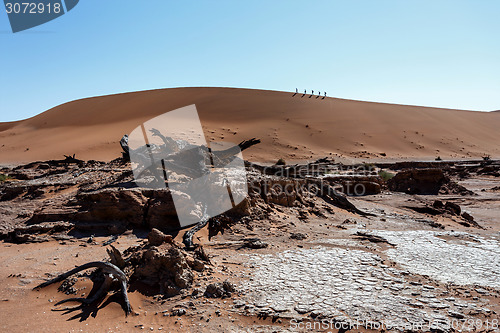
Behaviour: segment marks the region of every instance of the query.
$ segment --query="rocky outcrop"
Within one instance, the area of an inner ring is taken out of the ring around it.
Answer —
[[[482,228],[474,219],[472,215],[462,210],[461,206],[453,202],[448,201],[444,203],[440,200],[435,200],[432,205],[426,204],[422,206],[406,206],[404,207],[420,213],[425,214],[434,215],[434,216],[446,214],[446,215],[459,218],[456,222],[465,226],[468,227]]]
[[[165,242],[170,242],[172,241],[172,237],[171,235],[167,235],[155,228],[154,228],[149,232],[148,237],[148,241],[151,245],[155,246],[159,246]]]
[[[306,184],[305,180],[301,179],[291,179],[272,176],[257,176],[257,177],[249,179],[249,186],[250,204],[254,206],[257,201],[262,200],[267,204],[275,204],[288,207],[300,206],[300,198],[303,192],[302,190]]]
[[[167,190],[144,190],[143,193],[147,200],[146,205],[143,209],[144,219],[144,225],[150,228],[156,228],[164,232],[179,228],[180,226],[171,193]]]
[[[134,268],[134,272],[131,277],[131,281],[139,281],[153,287],[159,287],[159,292],[168,296],[173,296],[179,294],[181,290],[191,287],[194,279],[194,273],[189,265],[184,252],[174,245],[166,243],[160,246],[151,246],[140,251],[134,251],[130,258],[130,263]]]
[[[383,181],[380,177],[376,176],[353,175],[351,176],[328,176],[322,179],[328,182],[333,186],[339,185],[339,190],[343,193],[349,196],[355,196],[372,195],[381,193],[383,185]]]
[[[433,169],[407,169],[399,172],[391,179],[387,183],[389,189],[398,192],[404,192],[410,194],[460,194],[465,195],[474,193],[455,182],[451,181],[449,177],[447,177],[442,169],[431,168]]]
[[[107,222],[114,221],[124,223],[133,227],[139,227],[143,225],[144,215],[144,209],[147,199],[139,189],[124,189],[110,188],[77,195],[76,200],[78,204],[81,208],[74,218],[74,220],[79,221],[86,222],[90,221],[95,222]]]
[[[51,225],[49,223],[64,221],[71,224],[71,230],[90,232],[100,231],[114,234],[123,232],[128,229],[142,228],[149,229],[155,228],[162,232],[170,232],[181,228],[176,214],[185,210],[194,217],[192,221],[201,221],[204,209],[198,203],[186,194],[181,193],[186,207],[175,207],[170,189],[155,190],[137,187],[133,180],[133,176],[126,161],[118,159],[109,163],[91,161],[84,162],[71,158],[59,161],[36,162],[10,169],[2,169],[2,173],[17,176],[27,180],[11,179],[0,184],[0,206],[7,207],[11,205],[10,201],[14,201],[17,209],[10,211],[4,210],[0,216],[0,220],[9,219],[11,225],[0,232],[0,237],[5,238],[18,225]],[[320,210],[324,207],[336,206],[354,213],[362,214],[341,192],[348,193],[352,191],[359,195],[360,186],[363,194],[379,193],[381,185],[378,179],[366,177],[351,184],[346,182],[338,187],[338,191],[327,181],[318,176],[316,168],[311,166],[303,176],[298,167],[291,167],[282,175],[269,175],[251,168],[247,170],[248,196],[235,207],[222,215],[235,222],[245,216],[250,216],[254,219],[265,219],[276,206],[293,207],[314,207],[314,198],[319,197],[325,201],[313,213],[318,216],[323,216]],[[328,163],[322,161],[324,172]],[[237,189],[243,192],[245,186],[241,186]],[[217,221],[225,222],[220,215]],[[18,176],[22,173],[28,176]]]
[[[447,178],[446,178],[442,169],[406,169],[398,173],[391,179],[387,183],[390,190],[398,192],[403,192],[411,194],[438,194],[442,185],[447,182]]]
[[[235,286],[234,288],[233,284],[228,281],[224,281],[223,283],[219,282],[213,283],[208,285],[204,294],[206,297],[213,298],[220,298],[231,297],[231,294],[236,291]]]
[[[500,164],[496,163],[496,164],[491,163],[493,164],[489,164],[485,165],[480,169],[476,172],[479,174],[487,175],[496,177],[500,177]]]

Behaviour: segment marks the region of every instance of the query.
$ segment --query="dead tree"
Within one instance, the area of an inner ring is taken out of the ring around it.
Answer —
[[[204,157],[210,155],[213,163],[215,161],[217,165],[226,165],[236,158],[240,152],[260,143],[260,139],[254,138],[248,140],[244,140],[237,145],[224,150],[217,151],[213,151],[206,146],[200,146],[190,145],[183,141],[184,149],[180,149],[180,142],[165,136],[158,129],[150,129],[151,135],[159,137],[162,141],[164,145],[157,147],[148,146],[150,147],[143,146],[131,151],[128,142],[128,135],[124,135],[120,142],[124,155],[136,154],[140,156],[142,160],[146,161],[152,159],[145,158],[151,149],[159,149],[165,156],[161,161],[146,167],[139,172],[139,177],[147,171],[161,179],[163,172],[163,168],[174,172],[178,174],[187,176],[194,179],[202,177],[210,172],[210,167],[204,164]],[[183,241],[187,249],[195,249],[192,239],[195,233],[208,224],[208,217],[204,217],[197,224],[185,233]]]
[[[110,290],[114,282],[118,282],[120,287],[120,292],[124,301],[124,310],[127,316],[131,313],[131,306],[128,298],[127,289],[127,278],[123,271],[113,264],[106,262],[101,262],[90,262],[77,267],[37,286],[32,289],[37,290],[55,283],[60,282],[72,275],[84,270],[91,268],[99,268],[104,276],[104,280],[94,295],[86,298],[71,298],[65,299],[55,304],[58,305],[68,302],[79,302],[83,304],[73,309],[78,309],[84,305],[88,305],[104,298]],[[62,310],[68,310],[72,308],[66,308]]]
[[[288,178],[294,178],[307,179],[308,185],[317,187],[316,195],[320,197],[328,203],[337,207],[362,216],[374,216],[373,214],[364,212],[359,209],[353,204],[342,194],[337,191],[330,185],[320,179],[306,178],[309,173],[309,168],[305,165],[281,166],[263,166],[249,162],[245,162],[246,166],[251,167],[266,175]],[[325,159],[320,159],[314,163],[319,163],[328,162]]]
[[[311,180],[310,182],[316,186],[317,186],[319,191],[318,194],[322,199],[331,204],[337,207],[362,216],[376,216],[370,213],[364,212],[359,209],[353,204],[343,195],[339,193],[330,185],[325,183],[320,180],[316,181]]]
[[[187,250],[192,250],[196,248],[192,240],[195,233],[202,229],[208,224],[209,220],[210,219],[205,217],[184,234],[183,238],[183,242],[185,245]]]
[[[83,160],[77,159],[75,158],[76,154],[71,155],[73,156],[69,155],[64,155],[65,159],[61,161],[64,163],[75,163],[79,164],[80,163],[84,163],[84,161]]]

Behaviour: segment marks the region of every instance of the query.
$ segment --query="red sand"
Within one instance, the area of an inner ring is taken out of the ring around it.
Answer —
[[[110,160],[120,156],[119,140],[141,123],[160,114],[191,104],[196,104],[208,140],[235,142],[254,137],[262,139],[262,143],[245,152],[245,158],[252,161],[273,162],[281,158],[288,160],[310,160],[325,156],[343,156],[348,158],[433,159],[438,156],[445,158],[477,158],[486,155],[500,158],[500,112],[479,112],[377,103],[329,98],[292,97],[293,93],[271,91],[225,88],[175,88],[113,95],[83,99],[60,105],[34,117],[20,121],[0,124],[0,163],[18,163],[36,160],[59,159],[66,155],[76,153],[77,158],[86,159]]]

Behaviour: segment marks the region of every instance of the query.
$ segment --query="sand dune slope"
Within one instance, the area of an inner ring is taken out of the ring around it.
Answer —
[[[55,158],[61,158],[63,154],[74,154],[83,159],[109,160],[120,156],[119,141],[123,134],[128,133],[144,121],[168,111],[192,104],[196,105],[208,140],[236,142],[253,137],[261,138],[263,143],[248,150],[244,158],[254,161],[271,162],[283,157],[287,160],[303,160],[330,155],[357,158],[407,158],[432,159],[438,156],[445,158],[465,158],[480,157],[486,154],[500,158],[500,112],[488,113],[365,102],[332,98],[320,99],[297,96],[293,97],[291,93],[270,91],[224,88],[176,88],[114,95],[90,98],[69,102],[51,109],[30,119],[9,123],[0,123],[0,163],[14,163]]]

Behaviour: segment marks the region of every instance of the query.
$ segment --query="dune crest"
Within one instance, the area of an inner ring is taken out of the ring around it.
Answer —
[[[236,142],[253,137],[262,138],[262,143],[244,153],[246,159],[259,162],[274,162],[282,157],[287,161],[310,160],[325,156],[352,158],[432,159],[438,156],[445,158],[476,158],[486,155],[500,158],[500,112],[479,112],[345,100],[334,98],[310,98],[288,92],[226,88],[174,88],[119,94],[82,99],[60,105],[29,119],[7,123],[0,123],[0,163],[17,163],[60,158],[65,154],[75,154],[82,159],[112,160],[120,155],[119,139],[143,122],[160,114],[188,105],[195,104],[198,110],[207,140]]]

